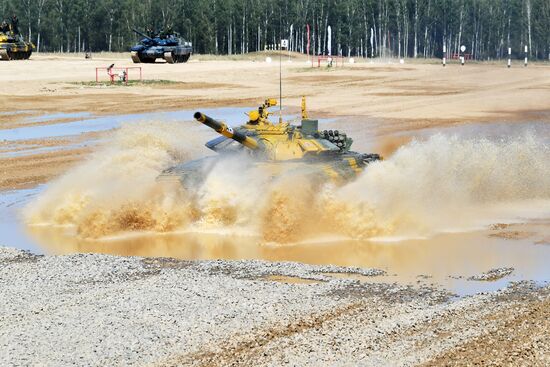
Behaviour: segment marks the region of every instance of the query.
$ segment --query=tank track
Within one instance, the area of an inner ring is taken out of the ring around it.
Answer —
[[[13,53],[6,49],[1,49],[0,52],[0,60],[7,60],[5,61],[12,60],[24,60],[29,59],[33,51],[17,52]]]
[[[172,64],[177,63],[186,63],[188,60],[190,56],[189,54],[183,55],[174,55],[173,52],[165,52],[164,54],[164,58],[167,62],[168,63]]]
[[[141,60],[138,53],[139,52],[133,51],[132,50],[131,55],[132,61],[135,63],[141,63]]]

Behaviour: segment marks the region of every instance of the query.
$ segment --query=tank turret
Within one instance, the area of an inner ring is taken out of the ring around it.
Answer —
[[[350,150],[352,139],[345,134],[340,134],[337,130],[320,132],[318,128],[318,120],[303,118],[300,125],[292,125],[287,122],[272,123],[268,118],[272,114],[268,109],[278,104],[275,99],[267,99],[257,110],[253,110],[248,113],[249,119],[246,123],[237,128],[233,128],[222,122],[217,121],[199,112],[195,113],[194,118],[226,137],[232,139],[250,149],[261,151],[263,155],[270,160],[281,161],[318,157],[333,156]],[[307,118],[307,113],[303,110],[302,116]]]

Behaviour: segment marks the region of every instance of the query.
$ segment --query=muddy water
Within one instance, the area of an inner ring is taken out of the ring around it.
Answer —
[[[130,234],[99,240],[88,240],[78,239],[71,228],[33,227],[28,229],[27,235],[47,253],[62,254],[81,252],[94,252],[130,256],[174,257],[181,259],[262,259],[272,261],[293,261],[321,265],[330,264],[346,266],[384,269],[389,275],[374,280],[415,285],[440,285],[461,295],[497,289],[514,280],[550,281],[550,268],[547,263],[550,258],[550,244],[546,243],[550,235],[550,222],[535,223],[512,225],[503,231],[483,230],[464,233],[445,233],[427,239],[405,240],[391,242],[332,240],[292,244],[264,244],[261,239],[253,236],[240,236],[211,233]],[[514,267],[513,275],[494,282],[468,281],[468,277],[499,267]],[[517,232],[526,233],[517,239],[507,237],[501,233],[510,233],[513,238]],[[374,281],[371,279],[358,279],[362,281]]]
[[[372,278],[355,275],[330,275],[336,277],[345,277],[364,282],[380,282],[406,284],[414,286],[435,285],[449,290],[459,295],[466,295],[484,291],[497,290],[516,280],[531,280],[539,282],[550,281],[550,268],[547,263],[550,258],[550,220],[529,220],[519,223],[459,233],[444,233],[425,239],[348,240],[338,239],[329,239],[290,244],[267,244],[258,237],[232,233],[201,232],[192,230],[170,233],[126,233],[102,239],[83,239],[76,236],[73,227],[32,226],[28,227],[21,223],[20,209],[40,192],[42,188],[4,193],[0,196],[0,244],[29,250],[37,253],[58,254],[85,253],[99,253],[128,256],[169,257],[191,260],[216,259],[262,259],[270,261],[293,261],[321,265],[330,264],[346,266],[384,269],[389,275]],[[515,271],[511,275],[492,282],[471,281],[466,278],[500,267],[513,267]]]
[[[122,123],[145,121],[193,121],[193,114],[196,110],[181,110],[183,111],[162,112],[94,117],[87,113],[62,114],[62,113],[29,118],[26,122],[51,122],[57,120],[74,119],[74,121],[47,124],[37,126],[21,127],[10,129],[0,130],[0,141],[13,141],[33,139],[41,139],[70,136],[90,132],[95,132],[113,129],[119,127]],[[209,115],[216,116],[224,116],[227,122],[231,123],[242,122],[245,112],[249,112],[250,108],[221,108],[217,109],[204,109],[203,112]]]
[[[419,275],[450,276],[474,275],[496,267],[513,266],[522,276],[540,279],[545,275],[550,276],[550,269],[545,265],[550,256],[550,245],[535,244],[550,235],[549,223],[532,223],[521,225],[530,236],[518,239],[506,239],[495,236],[492,230],[483,230],[464,233],[445,233],[426,239],[402,240],[393,242],[348,240],[321,240],[292,244],[265,244],[256,236],[232,235],[202,232],[186,232],[162,234],[124,234],[99,240],[78,239],[72,232],[71,228],[58,228],[35,226],[29,229],[28,233],[46,252],[58,254],[81,252],[95,252],[142,256],[174,257],[184,259],[263,259],[277,261],[296,261],[314,264],[332,264],[344,266],[373,267],[385,270],[390,274],[414,277]],[[516,231],[513,224],[503,233]]]
[[[42,253],[43,251],[37,241],[30,236],[26,227],[21,220],[20,209],[36,196],[44,188],[39,186],[38,188],[4,192],[0,192],[0,246],[6,246],[13,247],[38,253]]]

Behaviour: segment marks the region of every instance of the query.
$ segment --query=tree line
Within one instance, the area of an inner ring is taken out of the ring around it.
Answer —
[[[531,58],[550,59],[550,0],[21,0],[0,0],[0,13],[8,20],[14,13],[19,16],[21,34],[36,45],[39,51],[58,52],[109,51],[126,51],[140,38],[131,31],[134,27],[139,29],[171,27],[187,40],[192,42],[196,53],[233,54],[260,51],[278,44],[280,39],[288,39],[292,50],[307,53],[309,40],[309,53],[370,57],[442,57],[444,44],[449,54],[458,53],[462,44],[473,58],[482,60],[506,57],[510,46],[515,57],[522,57],[526,45]]]

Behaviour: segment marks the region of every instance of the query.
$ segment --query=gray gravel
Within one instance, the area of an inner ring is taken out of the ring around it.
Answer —
[[[359,269],[257,261],[181,261],[170,259],[148,259],[102,255],[38,256],[7,248],[0,248],[0,365],[20,366],[35,365],[55,366],[168,365],[323,365],[406,366],[426,362],[500,325],[502,320],[494,320],[490,315],[524,303],[533,298],[548,300],[548,289],[524,282],[504,291],[459,299],[435,289],[365,282],[331,277],[327,273],[351,272],[367,276],[382,275],[380,270]],[[289,283],[269,281],[271,274],[315,280],[314,284]]]
[[[468,280],[473,281],[492,281],[504,278],[505,277],[512,274],[514,272],[514,268],[510,267],[501,267],[503,268],[498,268],[492,269],[484,273],[480,274],[474,275],[468,278]]]

